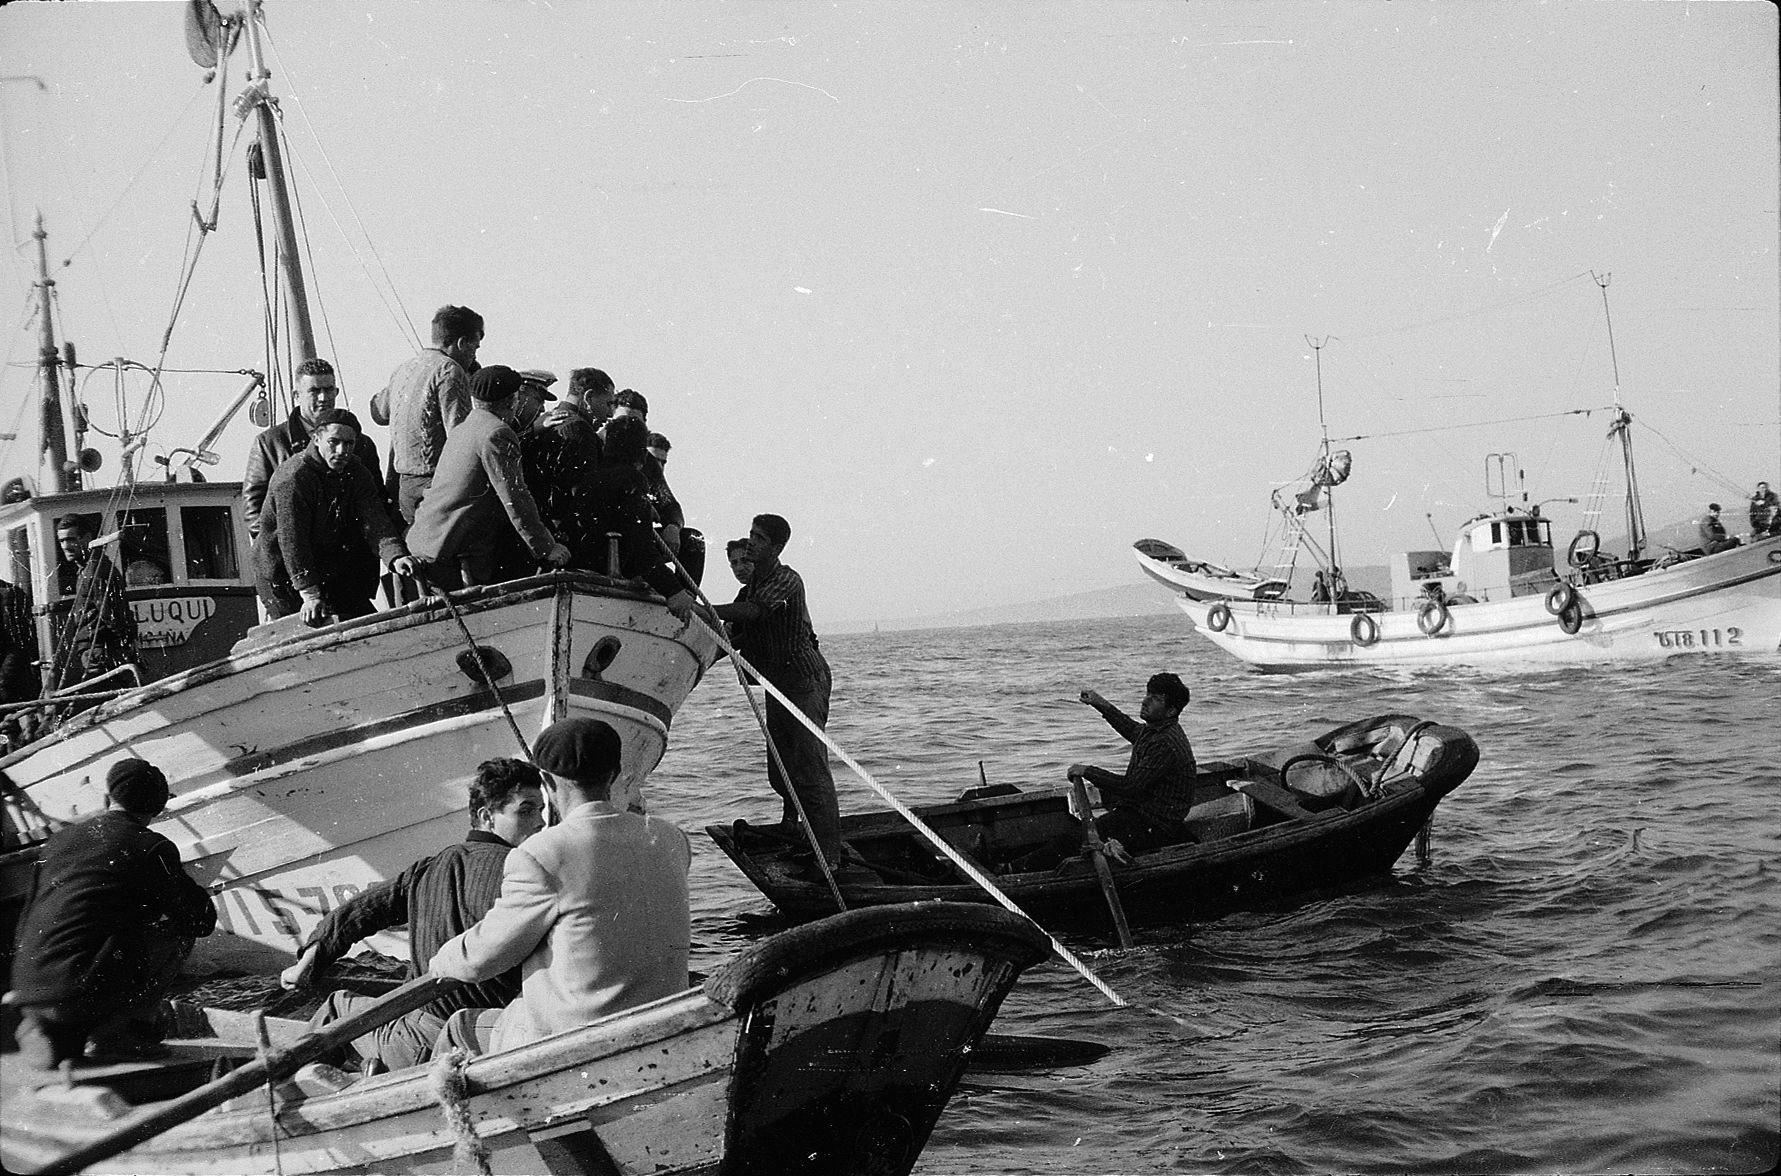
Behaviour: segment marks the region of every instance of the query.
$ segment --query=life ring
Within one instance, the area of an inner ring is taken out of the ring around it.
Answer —
[[[1444,630],[1450,622],[1450,614],[1446,604],[1443,600],[1431,598],[1423,601],[1418,608],[1417,617],[1418,628],[1427,636],[1435,636]]]
[[[1231,610],[1227,604],[1221,601],[1212,606],[1208,613],[1206,622],[1207,628],[1214,632],[1222,632],[1230,625],[1232,618]]]
[[[1570,584],[1560,581],[1547,594],[1544,601],[1545,608],[1552,615],[1559,616],[1576,603],[1576,592]]]
[[[1358,646],[1369,647],[1375,644],[1379,638],[1378,624],[1369,613],[1361,612],[1353,615],[1350,627],[1352,641]]]
[[[1581,629],[1583,617],[1581,606],[1574,598],[1557,616],[1559,626],[1566,635],[1575,635]]]
[[[1570,543],[1567,553],[1567,561],[1572,568],[1582,568],[1589,565],[1593,557],[1597,555],[1600,549],[1600,536],[1594,531],[1585,529],[1579,532]]]

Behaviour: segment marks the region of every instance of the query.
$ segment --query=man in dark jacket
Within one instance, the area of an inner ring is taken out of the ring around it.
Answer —
[[[519,759],[499,758],[480,763],[469,789],[471,828],[464,841],[407,867],[396,878],[373,887],[329,913],[301,950],[298,961],[280,975],[286,989],[310,987],[330,965],[371,934],[407,925],[409,936],[408,979],[421,974],[437,948],[479,921],[499,896],[507,852],[544,827],[543,781],[537,769]],[[467,985],[356,1040],[351,1047],[364,1060],[375,1059],[390,1070],[425,1061],[446,1019],[459,1008],[503,1007],[521,993],[518,967],[491,979]],[[334,990],[310,1021],[316,1029],[361,1010],[375,998]]]
[[[55,683],[59,689],[97,676],[136,659],[137,621],[124,595],[124,575],[104,553],[92,549],[93,529],[80,515],[67,515],[57,522],[57,540],[63,557],[57,570],[59,595],[72,601],[57,643]]]
[[[335,408],[338,391],[334,369],[326,359],[310,358],[297,367],[293,410],[286,421],[263,430],[256,438],[250,451],[243,483],[244,515],[251,538],[257,537],[260,526],[259,520],[272,477],[283,462],[306,447],[319,415]],[[354,453],[372,473],[380,478],[379,457],[375,443],[369,436],[360,435]]]
[[[328,618],[350,619],[371,613],[379,556],[400,574],[412,575],[415,567],[386,507],[376,475],[356,458],[360,428],[356,416],[341,409],[332,409],[318,415],[309,446],[284,462],[273,476],[254,553],[257,588],[272,620],[300,611],[306,624],[317,627]]]
[[[189,953],[194,939],[211,934],[217,917],[209,895],[183,871],[174,844],[146,826],[165,808],[170,794],[164,774],[145,761],[129,757],[112,765],[107,775],[107,809],[56,832],[41,848],[27,908],[21,919],[12,976],[13,998],[22,1009],[17,1036],[24,1062],[42,1070],[91,1051],[96,1058],[120,1060],[150,1056],[162,1049],[161,999]]]

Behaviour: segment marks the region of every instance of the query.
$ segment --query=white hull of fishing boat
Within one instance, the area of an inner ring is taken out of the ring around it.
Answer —
[[[126,754],[143,757],[166,771],[174,798],[154,827],[173,841],[194,878],[217,891],[219,927],[195,959],[261,969],[288,959],[322,917],[338,903],[463,836],[468,782],[481,760],[525,754],[505,714],[478,674],[462,629],[437,600],[316,630],[256,631],[226,659],[151,684],[79,717],[47,738],[0,761],[0,768],[38,816],[65,821],[103,808],[105,771]],[[709,629],[677,618],[651,593],[601,577],[565,572],[463,594],[456,607],[491,667],[501,699],[527,741],[560,717],[583,715],[608,721],[622,736],[626,779],[641,780],[660,762],[673,715],[717,655]],[[399,940],[385,939],[379,949],[405,955]]]
[[[1334,614],[1327,605],[1286,602],[1203,601],[1184,594],[1176,601],[1202,635],[1227,652],[1263,670],[1286,671],[1336,666],[1559,665],[1658,659],[1694,654],[1775,654],[1781,651],[1781,538],[1770,537],[1735,549],[1626,577],[1576,587],[1580,624],[1569,634],[1540,594],[1447,606],[1447,620],[1431,635],[1423,630],[1432,620],[1413,610]],[[1169,581],[1147,565],[1144,570],[1160,583]]]

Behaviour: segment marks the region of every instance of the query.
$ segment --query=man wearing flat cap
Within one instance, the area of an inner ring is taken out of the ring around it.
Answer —
[[[307,446],[319,415],[334,408],[339,391],[334,367],[325,358],[310,358],[296,368],[292,411],[285,421],[264,429],[254,440],[243,481],[244,516],[248,526],[250,539],[257,537],[271,478],[283,462]],[[369,436],[361,434],[354,449],[358,458],[375,476],[382,477],[377,447]]]
[[[524,480],[519,439],[511,424],[524,378],[507,366],[490,365],[470,378],[471,411],[447,436],[430,484],[417,510],[407,540],[411,553],[427,565],[426,574],[438,588],[449,589],[496,582],[500,528],[511,525],[536,562],[562,568],[569,560],[569,549],[558,541],[542,518]]]
[[[692,850],[684,832],[665,819],[630,810],[626,793],[615,794],[621,773],[622,741],[605,721],[577,717],[554,723],[537,738],[532,757],[551,785],[561,823],[534,835],[507,855],[499,899],[480,922],[438,948],[427,973],[475,983],[517,965],[521,968],[521,996],[502,1010],[464,1010],[452,1015],[435,1049],[504,1050],[585,1025],[598,1018],[683,991],[689,983],[690,915],[687,882]]]
[[[255,584],[271,620],[301,612],[304,623],[313,627],[333,620],[347,620],[372,613],[380,558],[399,574],[412,574],[415,566],[390,514],[376,474],[357,457],[360,423],[354,414],[336,407],[316,415],[307,447],[281,464],[271,480],[254,549]]]
[[[1182,821],[1189,811],[1196,774],[1195,755],[1178,719],[1191,698],[1189,689],[1174,672],[1150,676],[1136,722],[1092,689],[1080,692],[1080,701],[1094,708],[1133,747],[1126,773],[1122,774],[1085,764],[1071,764],[1066,774],[1071,780],[1082,779],[1098,788],[1109,811],[1095,821],[1101,839],[1117,839],[1128,852],[1137,852],[1182,840]]]
[[[133,1060],[162,1051],[162,999],[197,938],[211,934],[217,917],[209,895],[183,871],[174,844],[147,826],[165,807],[170,796],[164,773],[139,758],[126,758],[113,764],[107,774],[107,806],[101,813],[61,828],[42,847],[19,930],[12,976],[13,999],[22,1009],[17,1036],[23,1062],[47,1071],[70,1059]]]

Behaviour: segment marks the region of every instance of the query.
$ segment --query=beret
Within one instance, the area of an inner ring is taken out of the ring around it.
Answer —
[[[519,373],[504,365],[492,365],[480,369],[471,376],[470,393],[474,400],[488,402],[503,400],[517,393],[523,381]]]
[[[322,428],[330,425],[342,424],[351,427],[355,432],[362,433],[363,429],[356,415],[348,410],[339,408],[332,408],[322,412],[315,417],[312,427],[314,431],[318,431]]]
[[[539,769],[577,781],[602,781],[614,775],[621,764],[622,741],[616,730],[602,720],[574,717],[554,722],[540,734],[533,745],[533,757]]]
[[[108,796],[121,808],[137,814],[151,816],[159,814],[166,806],[170,792],[165,776],[157,767],[140,758],[126,758],[115,763],[108,770],[106,780]]]

